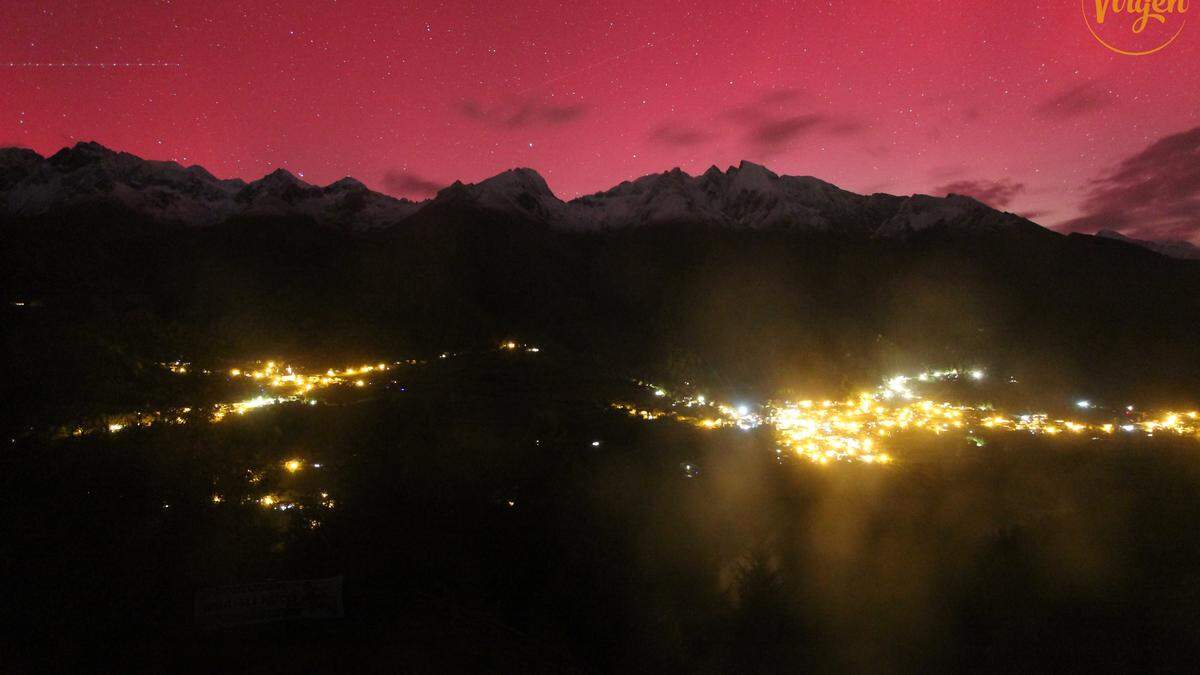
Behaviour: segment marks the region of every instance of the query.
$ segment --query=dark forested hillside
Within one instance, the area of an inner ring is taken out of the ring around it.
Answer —
[[[985,363],[1028,379],[1089,383],[1157,397],[1177,396],[1200,372],[1193,331],[1200,323],[1200,263],[1171,259],[1123,243],[1086,236],[1065,237],[1040,228],[982,229],[949,222],[893,238],[789,228],[739,228],[683,223],[597,230],[567,228],[467,203],[434,201],[414,216],[386,229],[360,231],[293,216],[244,216],[203,228],[155,223],[119,210],[82,210],[50,217],[6,220],[2,245],[7,385],[36,408],[83,392],[60,390],[72,381],[92,396],[160,359],[270,355],[420,354],[517,336],[564,347],[641,372],[705,378],[762,391],[801,386],[842,387],[875,380],[881,371],[915,365]]]

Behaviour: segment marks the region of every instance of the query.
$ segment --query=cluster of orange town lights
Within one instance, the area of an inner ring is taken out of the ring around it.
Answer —
[[[838,400],[772,400],[756,405],[725,403],[697,393],[673,395],[667,388],[638,381],[653,393],[652,406],[618,401],[613,406],[648,422],[665,418],[707,429],[736,428],[744,430],[766,427],[774,434],[778,451],[823,464],[838,461],[886,464],[894,460],[888,449],[893,438],[900,433],[1024,433],[1049,436],[1080,434],[1099,436],[1123,434],[1172,434],[1200,438],[1200,413],[1194,411],[1144,412],[1129,406],[1118,417],[1105,420],[1077,419],[1040,412],[1009,414],[981,405],[937,401],[919,392],[927,384],[951,380],[982,381],[986,376],[983,370],[930,370],[913,376],[899,375],[887,379],[876,389]],[[199,415],[211,423],[283,402],[317,403],[317,392],[332,387],[367,387],[377,377],[400,366],[420,363],[412,360],[373,363],[314,371],[274,361],[259,362],[223,371],[229,380],[257,384],[257,395],[246,399],[196,408],[186,407],[113,416],[96,428],[75,427],[71,432],[77,435],[94,431],[119,432],[129,428],[157,424],[183,424]],[[222,374],[193,368],[190,363],[179,361],[161,364],[175,374]],[[538,353],[537,347],[509,340],[498,344],[499,351]],[[304,463],[295,460],[284,467],[292,474],[302,469]],[[1086,410],[1095,408],[1089,400],[1079,400],[1074,407]],[[441,360],[454,355],[448,352],[440,355]]]
[[[1102,436],[1118,434],[1170,434],[1200,439],[1200,411],[1140,412],[1129,406],[1121,411],[1119,418],[1097,422],[1039,413],[1004,414],[988,406],[936,401],[918,393],[922,384],[948,380],[984,380],[984,371],[951,369],[889,378],[878,389],[840,400],[772,400],[758,406],[735,406],[698,395],[671,396],[665,388],[640,381],[653,392],[655,405],[640,406],[622,401],[612,406],[648,422],[665,418],[707,429],[768,427],[773,433],[778,454],[790,454],[821,464],[840,461],[886,464],[894,460],[888,449],[890,440],[900,433],[944,434],[958,431],[971,437],[976,432],[1008,432],[1052,436],[1067,434]],[[1076,407],[1083,409],[1094,408],[1088,401],[1078,401]]]

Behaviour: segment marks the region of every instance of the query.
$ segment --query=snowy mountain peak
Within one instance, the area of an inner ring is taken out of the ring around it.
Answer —
[[[28,164],[28,163],[40,161],[44,159],[41,155],[30,149],[21,147],[6,147],[0,149],[0,166]]]
[[[571,226],[576,224],[574,216],[566,204],[556,197],[540,174],[530,168],[513,168],[474,184],[466,184],[458,181],[438,192],[432,203],[442,206],[456,204],[465,204],[475,208],[507,215],[533,219],[540,222]]]
[[[369,190],[365,185],[356,179],[348,176],[326,186],[325,191],[358,192]]]
[[[479,211],[561,227],[599,229],[664,224],[743,228],[779,228],[846,236],[902,237],[937,226],[954,227],[961,231],[993,231],[1014,226],[1037,227],[1014,215],[1004,214],[962,195],[897,197],[880,194],[864,197],[812,177],[780,175],[759,164],[745,160],[722,171],[714,165],[697,177],[678,168],[624,182],[609,190],[564,202],[553,193],[543,177],[530,168],[512,168],[474,184],[455,183],[421,205],[375,192],[349,176],[324,187],[311,185],[282,167],[253,182],[219,179],[197,165],[185,168],[174,162],[145,160],[128,153],[117,153],[95,142],[82,142],[45,158],[30,150],[0,148],[0,216],[34,217],[106,205],[158,222],[205,226],[241,215],[303,217],[319,223],[356,228],[376,228],[397,224],[420,210],[437,220],[449,210],[465,210],[475,218]]]
[[[1113,230],[1100,230],[1095,233],[1096,237],[1117,241],[1141,247],[1169,257],[1183,259],[1200,260],[1200,247],[1190,242],[1183,240],[1149,240],[1134,238]]]
[[[233,184],[243,184],[241,180],[225,181],[221,181],[214,176],[203,167],[198,165],[192,165],[185,168],[185,172],[199,180],[211,182],[223,182]]]
[[[77,156],[97,158],[102,158],[111,157],[117,155],[118,153],[95,141],[81,141],[69,148],[63,148],[54,156]]]
[[[62,149],[47,158],[48,162],[57,167],[68,170],[79,168],[118,157],[118,153],[109,149],[98,143],[91,141],[77,143],[71,147]]]
[[[779,176],[764,166],[747,160],[742,160],[736,168],[732,167],[726,173],[735,173],[770,179],[778,178]]]
[[[814,230],[830,230],[839,225],[857,225],[852,213],[865,198],[812,178],[780,176],[763,166],[749,161],[744,161],[723,171],[714,165],[696,178],[678,169],[660,174],[651,174],[620,185],[608,191],[581,198],[572,202],[587,220],[601,227],[613,227],[637,223],[693,222],[702,224],[757,228],[781,226]]]
[[[308,184],[284,168],[278,168],[257,181],[250,183],[251,186],[257,185],[266,188],[305,187],[313,187]]]
[[[65,214],[104,205],[157,222],[195,226],[214,224],[238,215],[305,216],[319,222],[365,228],[388,226],[405,218],[417,208],[415,204],[372,192],[353,179],[343,179],[327,190],[313,186],[281,168],[250,184],[238,179],[219,180],[201,166],[184,167],[173,161],[147,161],[129,153],[115,152],[95,142],[82,142],[44,158],[33,151],[13,148],[0,149],[0,216],[33,218]]]
[[[0,190],[4,190],[27,175],[32,168],[45,160],[42,156],[29,149],[12,147],[13,148],[0,148]]]
[[[533,169],[519,167],[510,169],[478,183],[473,186],[478,194],[491,193],[503,193],[526,192],[532,195],[557,199],[542,176]]]

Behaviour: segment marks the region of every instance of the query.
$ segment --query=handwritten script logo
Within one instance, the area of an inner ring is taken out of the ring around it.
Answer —
[[[1081,0],[1085,22],[1093,37],[1109,50],[1123,55],[1138,56],[1152,54],[1165,48],[1179,36],[1183,29],[1190,0]]]

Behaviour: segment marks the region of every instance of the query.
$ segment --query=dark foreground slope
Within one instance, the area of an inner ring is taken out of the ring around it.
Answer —
[[[537,355],[492,349],[488,355],[399,368],[391,384],[350,405],[279,405],[214,424],[165,425],[58,440],[26,439],[0,455],[0,507],[7,519],[0,541],[0,644],[6,673],[85,672],[702,672],[1169,672],[1189,669],[1200,654],[1200,530],[1200,473],[1194,439],[987,434],[982,448],[959,433],[891,440],[898,462],[887,466],[780,458],[769,429],[708,431],[667,419],[648,423],[607,406],[630,383],[544,350]],[[345,577],[345,619],[208,629],[192,615],[196,590],[273,579],[320,579],[337,575]],[[297,507],[263,508],[266,493]],[[305,467],[292,474],[283,462],[299,457]]]

